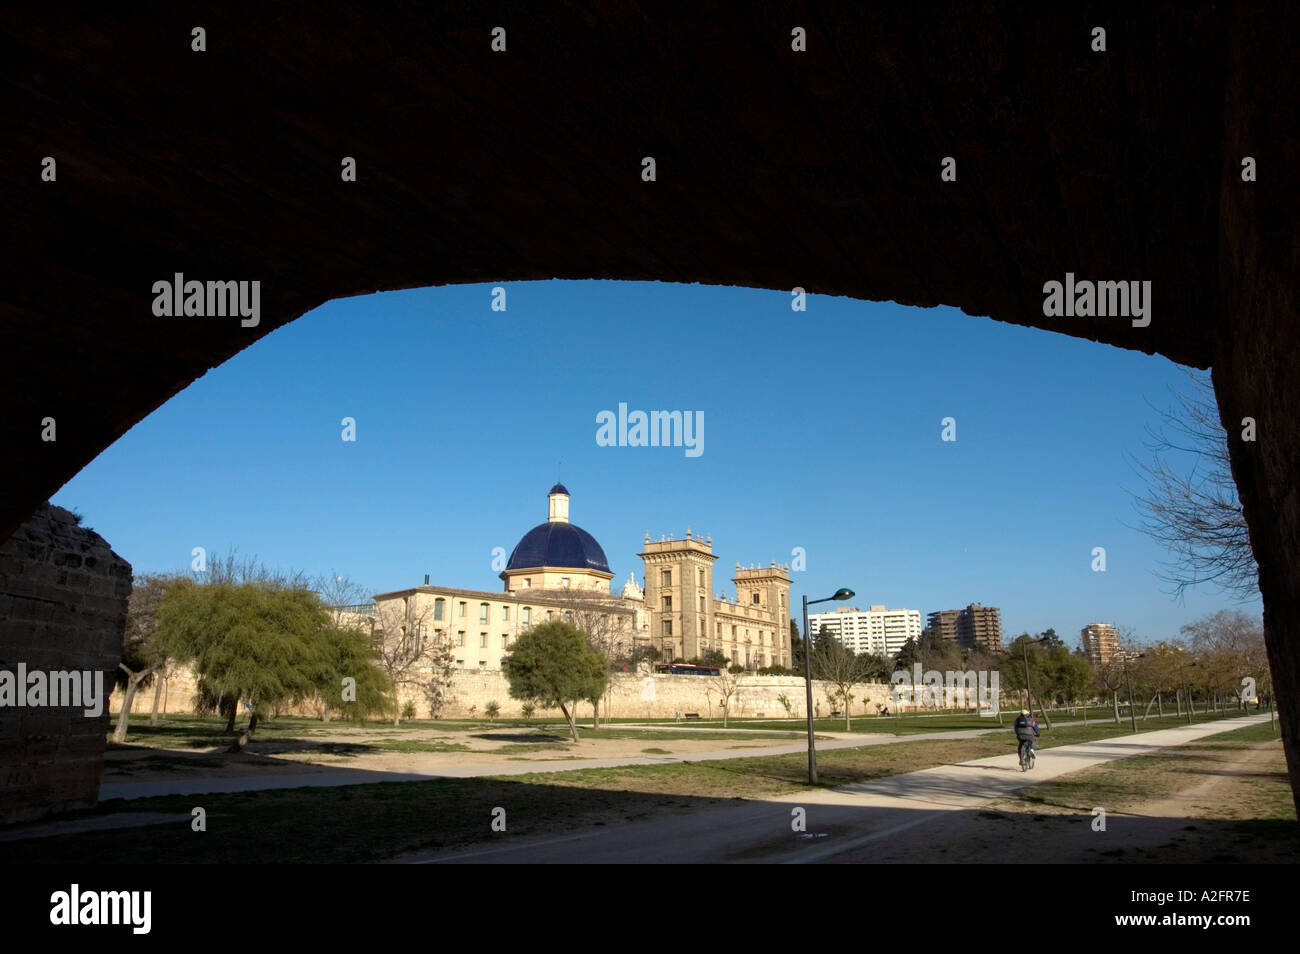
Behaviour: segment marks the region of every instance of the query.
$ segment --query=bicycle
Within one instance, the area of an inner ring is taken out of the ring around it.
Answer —
[[[1028,741],[1022,741],[1020,747],[1020,768],[1022,772],[1027,771],[1033,768],[1035,760],[1035,754],[1032,742]]]

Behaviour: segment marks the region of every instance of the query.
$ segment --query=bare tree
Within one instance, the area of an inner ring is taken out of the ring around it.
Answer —
[[[1151,462],[1136,462],[1147,484],[1146,495],[1136,497],[1135,507],[1144,518],[1138,528],[1169,549],[1173,555],[1160,577],[1172,586],[1174,595],[1181,599],[1186,589],[1204,583],[1214,583],[1240,601],[1258,596],[1258,570],[1251,547],[1248,529],[1231,470],[1227,433],[1222,426],[1209,373],[1188,369],[1190,390],[1173,392],[1177,406],[1160,411],[1164,423],[1156,429],[1148,428]]]
[[[1243,612],[1223,610],[1184,625],[1181,630],[1195,654],[1199,681],[1212,696],[1232,694],[1242,704],[1244,678],[1254,679],[1257,692],[1261,686],[1272,687],[1260,621]]]
[[[745,675],[745,672],[733,673],[725,668],[721,668],[718,676],[710,678],[710,688],[718,692],[720,696],[720,703],[723,709],[724,727],[727,727],[730,708],[730,700],[736,694]]]
[[[400,686],[421,685],[428,696],[430,678],[445,691],[453,661],[448,641],[437,637],[430,627],[431,606],[417,611],[415,602],[407,599],[376,606],[373,635],[380,667],[388,677],[393,687],[393,726],[399,725],[401,713]]]
[[[116,681],[124,690],[122,705],[113,736],[113,742],[121,743],[125,741],[135,695],[138,689],[149,684],[150,679],[158,680],[156,688],[161,688],[160,671],[167,667],[168,658],[155,641],[157,608],[169,588],[178,585],[192,585],[187,578],[175,575],[145,575],[135,579],[128,600],[128,610],[123,642],[122,656],[118,666],[122,673]],[[155,724],[158,700],[156,691],[151,724]]]
[[[837,702],[843,702],[846,732],[851,730],[851,703],[853,699],[851,692],[855,685],[869,681],[875,668],[871,659],[854,653],[833,637],[814,641],[812,668],[814,677],[830,683],[835,688],[828,695],[828,701],[833,705]]]
[[[332,570],[329,574],[321,575],[311,582],[311,587],[320,597],[323,604],[330,610],[332,619],[335,625],[344,625],[352,622],[354,615],[362,611],[359,607],[371,607],[374,602],[369,588]]]

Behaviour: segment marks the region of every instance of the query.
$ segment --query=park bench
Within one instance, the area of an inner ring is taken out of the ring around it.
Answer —
[[[683,718],[690,719],[698,719],[702,716],[698,713],[685,713]]]

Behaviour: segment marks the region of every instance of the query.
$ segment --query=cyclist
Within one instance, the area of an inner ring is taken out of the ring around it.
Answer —
[[[1013,727],[1019,742],[1018,749],[1019,756],[1022,764],[1027,761],[1027,755],[1032,750],[1034,742],[1039,736],[1039,732],[1036,721],[1032,719],[1029,710],[1023,709],[1015,721]]]

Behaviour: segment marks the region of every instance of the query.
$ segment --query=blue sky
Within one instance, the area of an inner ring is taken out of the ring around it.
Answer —
[[[644,535],[710,533],[716,555],[715,588],[727,587],[736,563],[790,562],[795,546],[806,552],[806,571],[794,573],[793,604],[850,586],[857,605],[883,604],[929,612],[978,602],[1002,607],[1004,636],[1053,627],[1071,644],[1091,620],[1131,626],[1145,642],[1176,635],[1181,624],[1223,607],[1261,612],[1258,599],[1241,605],[1207,586],[1177,604],[1155,574],[1166,553],[1138,531],[1132,493],[1143,486],[1127,455],[1145,456],[1146,431],[1186,374],[1167,359],[938,309],[809,295],[806,313],[791,312],[789,292],[655,283],[553,281],[506,284],[506,312],[491,311],[491,285],[429,288],[334,300],[277,330],[197,381],[127,433],[58,492],[53,502],[77,510],[140,572],[187,569],[195,545],[216,556],[232,548],[276,567],[345,574],[379,593],[423,582],[496,591],[492,548],[510,551],[525,531],[546,519],[546,492],[559,475],[572,493],[571,519],[601,541],[619,586],[635,571]],[[681,447],[598,447],[596,414],[628,409],[703,411],[704,453],[689,459]],[[956,418],[957,441],[941,441],[941,419]],[[1106,547],[1107,572],[1092,572],[1092,550]],[[341,440],[343,417],[356,419],[356,442]]]

